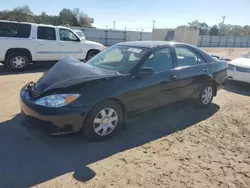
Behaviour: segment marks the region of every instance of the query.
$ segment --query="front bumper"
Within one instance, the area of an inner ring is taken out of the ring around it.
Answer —
[[[47,132],[54,135],[70,133],[71,132],[76,132],[80,130],[83,125],[83,120],[84,122],[85,115],[89,109],[89,107],[77,108],[62,107],[60,108],[52,108],[40,106],[35,104],[35,101],[30,98],[28,89],[25,87],[21,90],[20,95],[20,101],[21,111],[23,115],[29,122],[42,128]]]
[[[228,79],[230,80],[234,80],[243,82],[250,83],[250,73],[237,71],[238,70],[228,70]]]

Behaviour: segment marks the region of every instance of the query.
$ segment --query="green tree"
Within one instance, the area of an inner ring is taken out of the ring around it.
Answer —
[[[20,6],[16,8],[13,9],[12,14],[12,18],[17,21],[29,22],[33,22],[34,20],[33,14],[29,7],[30,6],[24,5],[26,6]]]
[[[245,25],[243,28],[244,37],[245,36],[250,36],[250,26],[249,25]]]
[[[77,19],[72,10],[68,9],[65,9],[65,8],[61,10],[59,14],[59,21],[61,25],[67,25],[67,24],[71,26],[79,26]]]
[[[211,36],[218,36],[219,30],[217,26],[218,25],[215,25],[210,29],[209,34]]]
[[[45,24],[56,25],[63,25],[76,26],[87,27],[91,27],[91,23],[89,17],[83,12],[79,10],[81,9],[72,9],[74,10],[63,8],[60,12],[58,16],[52,15],[47,15],[46,12],[43,12],[39,15],[34,15],[30,9],[29,6],[25,5],[26,6],[22,6],[12,9],[14,10],[6,10],[0,11],[0,19],[5,20],[21,21],[26,22],[32,22]]]
[[[207,24],[204,22],[200,22],[197,20],[193,21],[188,23],[188,27],[191,28],[199,29],[200,31],[200,35],[208,35],[209,33],[209,28],[208,24]]]
[[[79,11],[81,10],[77,8],[73,10],[73,13],[77,20],[80,27],[91,27],[91,24],[90,19],[87,14],[83,13],[85,12]]]

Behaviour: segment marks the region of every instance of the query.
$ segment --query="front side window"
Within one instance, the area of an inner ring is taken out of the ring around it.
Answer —
[[[95,56],[87,62],[87,64],[104,69],[117,71],[123,74],[128,73],[141,59],[148,51],[150,49],[144,48],[135,47],[123,46],[114,46],[104,50]]]
[[[163,48],[165,49],[161,49],[152,54],[144,63],[142,67],[150,67],[154,69],[154,72],[162,71],[165,70],[169,70],[173,68],[173,64],[172,57],[171,49],[169,48]]]
[[[177,57],[177,63],[178,67],[187,66],[195,65],[205,62],[193,52],[189,49],[185,47],[175,47],[175,49]]]
[[[85,38],[85,36],[83,32],[82,31],[78,31],[78,30],[74,32],[81,38]]]
[[[68,41],[77,42],[79,40],[75,34],[71,31],[67,29],[59,29],[60,36],[60,40],[63,41]]]
[[[29,24],[14,23],[6,22],[0,22],[0,37],[6,37],[23,38],[29,38],[30,36],[31,29],[31,25]]]
[[[38,39],[47,40],[56,40],[56,36],[55,29],[56,28],[48,27],[39,26],[37,29],[37,37]]]

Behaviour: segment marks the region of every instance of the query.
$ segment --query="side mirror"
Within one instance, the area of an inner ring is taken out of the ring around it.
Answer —
[[[137,77],[146,76],[152,75],[154,71],[153,72],[153,68],[149,67],[143,67],[139,69],[136,74]]]
[[[245,57],[247,55],[245,54],[241,54],[240,58],[241,57]]]

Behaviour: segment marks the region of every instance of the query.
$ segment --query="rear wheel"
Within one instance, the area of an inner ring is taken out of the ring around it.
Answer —
[[[30,62],[29,58],[24,54],[19,52],[14,52],[10,54],[9,54],[5,62],[6,66],[8,70],[12,70],[17,71],[26,69]]]
[[[214,88],[213,84],[209,83],[207,85],[206,83],[202,90],[200,94],[198,99],[197,100],[197,106],[201,107],[205,107],[209,106],[213,99],[214,93]]]
[[[104,101],[94,106],[90,111],[87,116],[83,126],[82,131],[88,139],[100,141],[108,139],[116,135],[117,133],[121,127],[123,122],[123,114],[122,110],[119,105],[115,102],[111,100],[107,100],[109,101]]]

